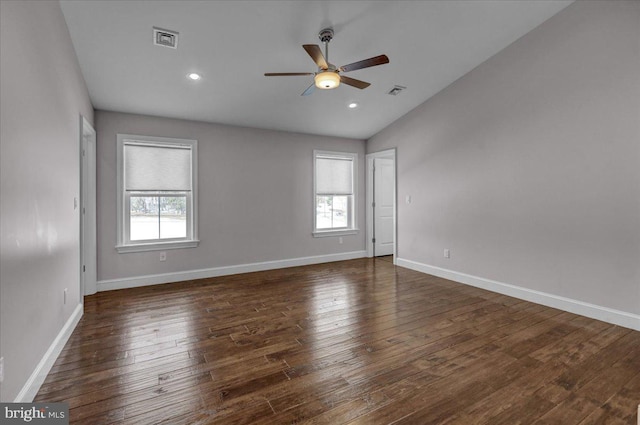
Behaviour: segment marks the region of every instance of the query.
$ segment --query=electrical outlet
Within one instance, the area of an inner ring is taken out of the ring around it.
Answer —
[[[159,257],[159,261],[163,262],[166,261],[167,255],[167,253],[163,251],[161,253],[160,251]]]
[[[450,258],[450,250],[448,249],[444,249],[444,258]]]
[[[412,203],[412,199],[411,195],[406,195],[406,204],[410,204]]]
[[[68,288],[65,288],[64,290],[63,301],[64,305],[66,305],[67,301],[67,294]]]
[[[340,237],[338,239],[339,244],[343,244],[343,239],[344,238]]]
[[[3,382],[4,378],[4,358],[2,357],[0,357],[0,382]]]

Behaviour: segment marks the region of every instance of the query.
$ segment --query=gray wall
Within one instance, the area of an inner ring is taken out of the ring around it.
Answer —
[[[359,177],[364,176],[364,160],[365,142],[361,140],[332,138],[220,125],[198,122],[101,111],[96,111],[98,190],[97,199],[98,221],[98,281],[166,273],[364,250],[365,229],[364,216],[364,178],[358,178],[359,201],[357,207],[357,219],[361,231],[356,235],[344,236],[341,246],[336,237],[312,238],[313,199],[312,188],[312,157],[314,148],[358,153]],[[116,249],[116,133],[192,139],[198,140],[199,247],[167,251],[167,262],[159,262],[159,252],[149,252],[118,254]]]
[[[91,123],[93,111],[66,25],[58,2],[1,1],[0,6],[0,53],[0,188],[2,201],[0,206],[1,242],[0,271],[0,355],[5,357],[5,380],[0,386],[0,400],[13,401],[52,342],[79,303],[79,211],[74,209],[74,197],[79,197],[79,118],[82,113]],[[63,306],[63,288],[68,288],[68,302]]]
[[[366,142],[368,153],[398,146],[398,231],[399,257],[417,262],[637,314],[640,308],[640,2],[580,1],[568,7]],[[451,259],[443,259],[443,248],[451,249]],[[407,205],[405,196],[411,195],[414,201]]]

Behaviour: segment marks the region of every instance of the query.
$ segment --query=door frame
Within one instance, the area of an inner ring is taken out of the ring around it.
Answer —
[[[97,292],[97,233],[96,210],[97,183],[96,156],[96,131],[82,114],[80,120],[79,160],[80,164],[80,212],[79,216],[80,238],[80,292],[80,303],[83,303],[84,296],[93,294]],[[85,237],[87,233],[93,233],[93,244],[86,244]],[[86,260],[89,256],[94,259],[89,264],[90,270],[85,270]],[[87,221],[85,213],[87,206],[92,217]]]
[[[366,207],[366,245],[367,257],[374,257],[374,245],[372,241],[374,233],[373,205],[374,193],[374,180],[373,167],[374,159],[378,158],[393,159],[393,244],[393,263],[396,264],[397,252],[397,171],[396,148],[393,148],[382,151],[366,154],[366,197],[365,201]]]

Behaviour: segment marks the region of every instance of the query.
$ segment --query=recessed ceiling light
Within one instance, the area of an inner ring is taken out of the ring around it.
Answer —
[[[188,73],[188,78],[192,80],[196,81],[201,79],[201,76],[199,74],[195,73],[190,73],[189,75]]]
[[[359,106],[358,103],[354,102],[352,102],[348,104],[348,106],[350,109],[354,109],[358,107]]]

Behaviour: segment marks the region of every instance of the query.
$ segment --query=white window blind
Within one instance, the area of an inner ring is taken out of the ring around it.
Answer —
[[[316,195],[353,195],[353,160],[350,158],[324,157],[317,156],[316,159]]]
[[[191,147],[148,145],[141,145],[127,142],[124,146],[124,190],[129,191],[191,191],[191,176],[192,152]]]

